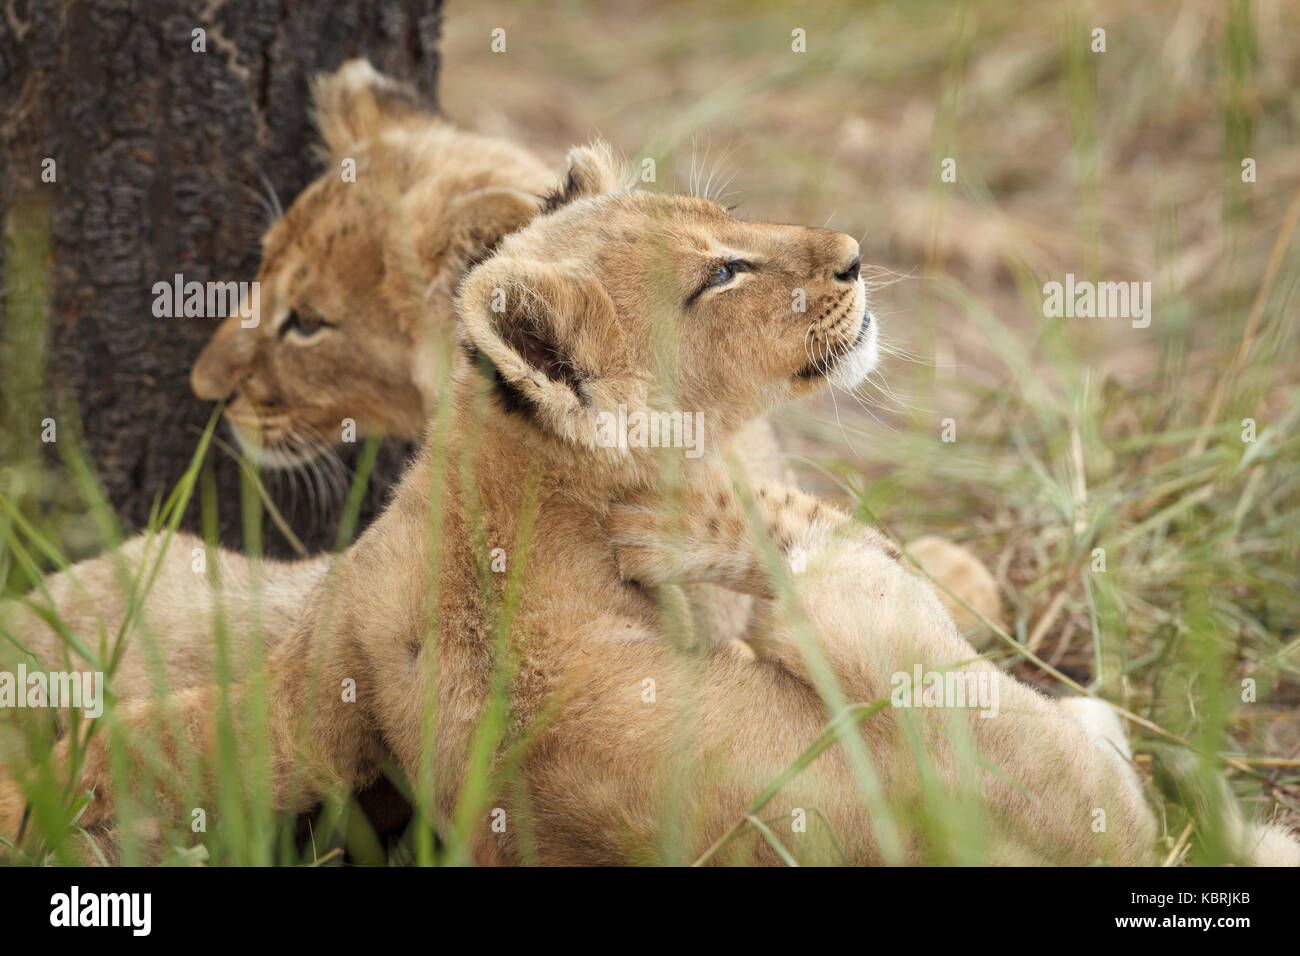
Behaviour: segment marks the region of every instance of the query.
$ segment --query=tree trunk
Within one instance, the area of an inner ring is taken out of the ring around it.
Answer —
[[[212,407],[191,395],[187,373],[219,318],[154,318],[152,287],[178,274],[198,282],[253,279],[272,189],[285,206],[317,172],[308,91],[309,77],[364,55],[380,70],[413,82],[435,106],[441,0],[95,0],[0,0],[0,169],[0,210],[5,238],[0,269],[0,454],[0,466],[10,466],[9,488],[41,499],[42,488],[15,488],[15,462],[54,455],[57,442],[42,447],[43,420],[55,419],[58,442],[78,433],[111,503],[128,533],[146,523],[156,498],[165,497],[185,471]],[[222,542],[240,547],[239,469],[227,453],[214,449]],[[332,546],[340,504],[330,520],[310,521],[303,493],[287,516],[311,549]],[[381,453],[361,520],[375,512],[407,449],[391,442]],[[288,546],[268,522],[266,551],[285,555]],[[184,523],[194,529],[199,522],[196,493]],[[46,489],[41,509],[58,510]]]

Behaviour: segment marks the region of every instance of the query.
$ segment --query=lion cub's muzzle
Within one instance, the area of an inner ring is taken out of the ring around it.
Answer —
[[[865,289],[859,277],[859,261],[855,258],[848,269],[837,275],[835,279],[854,283],[830,303],[808,328],[805,338],[805,349],[809,361],[795,376],[807,381],[825,376],[841,387],[854,387],[875,365],[875,324],[867,305]],[[852,366],[854,377],[850,383],[840,373],[846,364]]]

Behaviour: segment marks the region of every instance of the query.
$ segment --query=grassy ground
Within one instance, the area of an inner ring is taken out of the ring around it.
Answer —
[[[1121,706],[1165,820],[1161,854],[1170,862],[1221,862],[1226,854],[1203,809],[1205,781],[1224,772],[1252,814],[1295,820],[1300,810],[1300,404],[1296,317],[1300,270],[1300,167],[1294,149],[1300,122],[1300,9],[1284,1],[1184,3],[850,3],[638,3],[450,4],[444,42],[443,107],[467,125],[517,138],[557,159],[571,143],[601,133],[636,161],[655,159],[657,189],[683,189],[698,169],[723,180],[742,217],[827,225],[859,236],[879,284],[874,300],[892,351],[869,406],[840,397],[782,412],[780,430],[807,486],[853,506],[903,540],[934,532],[964,543],[988,561],[1005,593],[1007,629],[975,637],[1011,671],[1050,690],[1081,686]],[[1152,321],[1045,318],[1042,286],[1069,274],[1098,281],[1151,281]],[[275,824],[257,813],[215,853],[237,862],[269,859],[249,841]],[[505,28],[507,52],[491,52],[491,30]],[[790,51],[793,29],[805,30],[807,53]],[[1106,52],[1090,50],[1095,27],[1106,29]],[[955,159],[956,182],[940,181],[943,159]],[[1254,159],[1256,181],[1242,182],[1242,159]],[[33,548],[8,522],[5,539]]]

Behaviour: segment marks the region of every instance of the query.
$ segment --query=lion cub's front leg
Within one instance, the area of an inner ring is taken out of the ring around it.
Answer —
[[[614,505],[605,524],[623,577],[646,586],[681,585],[712,585],[755,596],[767,606],[755,609],[741,638],[756,657],[776,663],[798,676],[809,678],[805,659],[779,606],[792,610],[801,603],[796,590],[813,603],[840,600],[839,584],[825,577],[826,566],[837,563],[831,555],[845,549],[865,549],[887,563],[899,554],[888,540],[835,507],[801,491],[773,481],[755,482],[752,492],[734,487],[729,476],[719,466],[705,466],[693,473],[683,493],[660,505],[648,500]],[[798,583],[804,586],[788,591],[782,585]],[[859,656],[852,649],[843,648],[851,659]]]
[[[841,510],[799,490],[773,481],[755,481],[751,492],[736,488],[721,465],[700,465],[681,492],[662,501],[645,498],[612,506],[605,525],[624,578],[648,586],[707,583],[766,598],[776,596],[775,573],[782,562],[788,575],[802,573],[809,559],[825,550],[837,538],[852,539],[881,548],[895,558],[898,552],[883,536],[858,523]]]

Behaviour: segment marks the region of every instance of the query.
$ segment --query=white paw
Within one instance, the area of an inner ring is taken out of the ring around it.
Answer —
[[[1086,697],[1062,698],[1059,702],[1061,709],[1082,726],[1086,735],[1104,751],[1108,751],[1107,743],[1126,761],[1132,760],[1132,752],[1124,730],[1123,722],[1116,711],[1103,701]]]
[[[1271,824],[1252,824],[1245,824],[1244,833],[1246,855],[1251,865],[1269,867],[1300,867],[1300,842],[1294,834],[1282,826]]]

